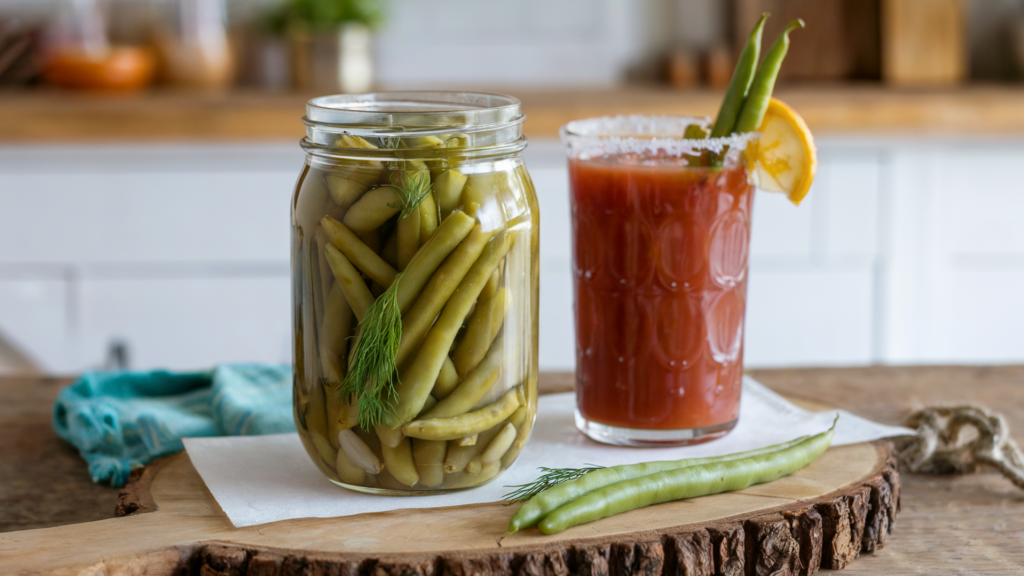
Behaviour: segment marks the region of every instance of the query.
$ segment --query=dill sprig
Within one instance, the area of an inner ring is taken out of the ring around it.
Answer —
[[[431,183],[430,172],[426,170],[419,170],[412,173],[404,171],[392,172],[390,178],[393,187],[397,189],[402,198],[402,202],[388,205],[393,208],[402,209],[401,218],[408,217],[423,201],[431,191]],[[395,174],[400,174],[400,182],[395,181]]]
[[[593,471],[605,468],[604,467],[586,463],[584,468],[552,468],[542,467],[538,469],[544,472],[535,482],[519,485],[506,485],[505,487],[517,489],[503,496],[508,502],[504,505],[509,505],[528,500],[540,493],[552,487],[565,482],[577,479]]]
[[[397,300],[399,283],[403,274],[398,274],[392,284],[370,307],[360,325],[360,333],[355,342],[350,368],[339,389],[339,395],[344,400],[358,399],[358,420],[361,427],[367,429],[384,423],[385,419],[393,414],[393,404],[397,397],[395,385],[398,380],[396,358],[402,333],[401,314]]]

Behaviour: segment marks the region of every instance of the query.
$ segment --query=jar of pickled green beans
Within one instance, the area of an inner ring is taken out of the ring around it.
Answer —
[[[319,469],[335,484],[358,491],[394,495],[467,489],[493,480],[515,460],[530,435],[537,407],[539,209],[533,186],[520,154],[526,146],[519,100],[493,93],[397,92],[319,97],[307,102],[305,150],[306,160],[291,203],[294,352],[294,416],[303,445]]]

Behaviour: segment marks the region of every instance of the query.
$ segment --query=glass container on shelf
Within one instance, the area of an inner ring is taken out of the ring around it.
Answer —
[[[606,443],[629,445],[687,444],[725,435],[737,422],[743,366],[743,340],[751,211],[754,193],[744,151],[757,133],[705,140],[710,121],[699,118],[631,116],[582,120],[567,124],[561,132],[569,157],[573,235],[573,267],[576,302],[576,358],[577,426],[590,437]],[[690,140],[686,134],[702,135]]]
[[[320,97],[307,103],[306,161],[292,201],[292,256],[296,423],[304,445],[319,469],[336,484],[355,490],[388,494],[453,490],[476,486],[492,480],[514,461],[531,432],[537,405],[537,360],[539,211],[533,185],[520,155],[525,146],[519,101],[506,96],[474,93],[410,92]]]

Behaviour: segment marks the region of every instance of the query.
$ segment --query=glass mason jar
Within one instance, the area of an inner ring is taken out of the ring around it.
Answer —
[[[594,440],[614,444],[642,446],[697,443],[722,436],[734,427],[738,418],[743,369],[743,340],[751,214],[754,191],[744,152],[757,133],[710,139],[702,136],[709,131],[709,118],[631,116],[575,121],[561,129],[569,160],[572,216],[577,352],[577,427]]]
[[[537,405],[539,211],[535,191],[520,154],[526,146],[519,100],[506,96],[478,93],[398,92],[320,97],[307,103],[306,161],[292,201],[292,250],[295,420],[302,442],[319,469],[336,484],[358,491],[395,495],[468,488],[490,482],[515,460],[531,432]]]

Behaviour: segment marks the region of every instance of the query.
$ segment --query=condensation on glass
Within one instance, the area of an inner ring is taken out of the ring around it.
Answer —
[[[539,211],[533,185],[520,156],[527,143],[520,130],[524,119],[518,100],[502,95],[474,93],[411,92],[328,96],[307,103],[306,161],[292,201],[292,262],[294,338],[294,416],[303,444],[318,468],[335,483],[356,490],[386,494],[456,490],[480,485],[494,479],[515,460],[531,432],[537,405],[537,359]],[[358,423],[359,400],[339,390],[355,360],[353,353],[374,303],[395,282],[403,329],[396,359],[396,397],[388,399],[390,410],[386,425],[362,426]]]

